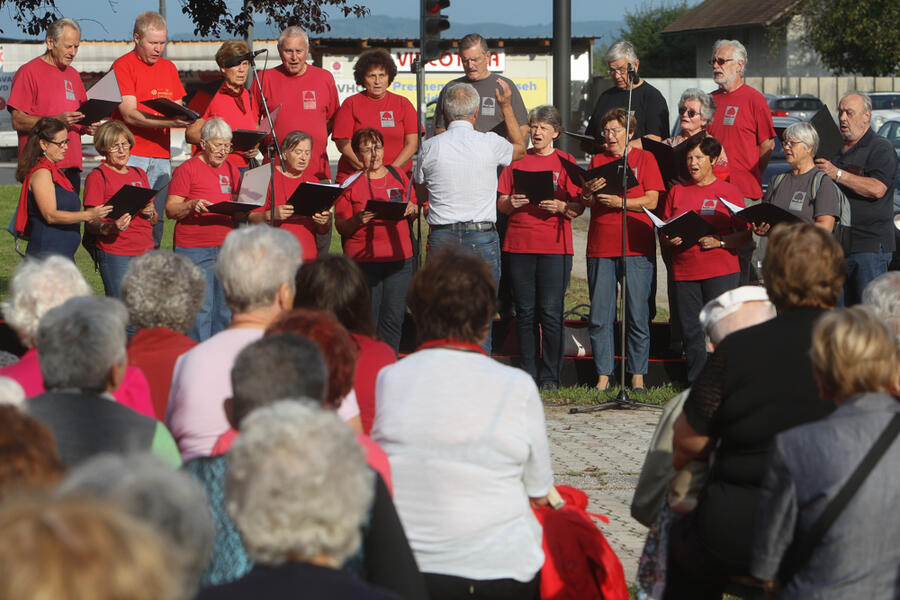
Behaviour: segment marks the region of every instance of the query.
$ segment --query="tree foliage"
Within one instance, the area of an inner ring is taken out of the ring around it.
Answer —
[[[625,18],[626,28],[619,30],[620,39],[628,40],[634,47],[640,62],[640,76],[645,77],[694,77],[696,73],[695,54],[695,41],[692,35],[674,35],[661,37],[659,32],[690,10],[686,0],[679,2],[655,7],[644,5],[632,12],[627,12]]]
[[[332,7],[344,17],[353,16],[362,17],[368,14],[369,8],[352,0],[246,0],[235,10],[230,9],[224,0],[181,0],[182,11],[193,21],[195,34],[205,37],[225,34],[244,37],[255,19],[261,16],[267,24],[281,29],[289,25],[298,25],[312,33],[321,33],[330,29],[328,8]],[[54,0],[0,0],[0,9],[7,9],[20,29],[30,35],[41,35],[51,23],[62,16]],[[155,4],[148,4],[147,9],[152,10]]]
[[[799,10],[806,20],[806,41],[819,55],[823,64],[837,74],[858,73],[867,76],[889,76],[897,73],[900,66],[900,0],[807,0],[800,5]]]

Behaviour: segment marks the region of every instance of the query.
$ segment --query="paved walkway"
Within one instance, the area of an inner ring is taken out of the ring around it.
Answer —
[[[660,411],[652,409],[612,410],[594,413],[569,415],[567,407],[547,407],[545,411],[546,425],[550,444],[551,456],[556,483],[576,487],[586,492],[589,498],[588,511],[606,515],[610,520],[610,524],[597,523],[622,562],[628,584],[633,583],[647,528],[630,517],[630,503],[651,435],[659,418]]]

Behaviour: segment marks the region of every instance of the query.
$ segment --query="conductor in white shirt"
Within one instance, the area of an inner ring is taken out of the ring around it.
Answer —
[[[446,91],[445,112],[450,121],[446,132],[425,141],[422,145],[415,175],[420,200],[427,199],[426,219],[429,225],[429,257],[439,247],[456,246],[484,259],[490,266],[496,281],[500,279],[500,254],[499,239],[496,226],[498,167],[507,165],[525,155],[525,140],[511,105],[512,91],[502,78],[495,92],[509,135],[510,141],[492,132],[477,132],[474,128],[480,105],[480,96],[474,87],[467,83],[455,83]]]

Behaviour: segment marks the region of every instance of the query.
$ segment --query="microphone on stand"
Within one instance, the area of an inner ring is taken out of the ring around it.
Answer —
[[[628,79],[632,85],[636,85],[639,81],[639,76],[638,78],[637,72],[633,64],[634,63],[629,63],[627,67]]]
[[[230,57],[224,61],[223,66],[225,68],[230,68],[238,65],[245,61],[249,61],[252,63],[254,58],[259,55],[265,52],[268,52],[268,49],[263,49],[252,52],[239,56]]]

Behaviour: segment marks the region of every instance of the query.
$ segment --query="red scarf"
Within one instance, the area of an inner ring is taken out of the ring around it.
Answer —
[[[441,348],[481,353],[487,356],[487,353],[478,345],[474,343],[451,338],[441,338],[427,341],[421,344],[415,351],[434,348]]]
[[[67,191],[74,192],[74,189],[70,181],[57,166],[56,164],[44,157],[42,157],[32,169],[28,173],[23,181],[21,189],[15,217],[15,230],[19,237],[26,237],[30,232],[30,224],[28,220],[28,214],[27,203],[31,177],[38,169],[45,169],[49,170],[54,184],[58,185]]]

